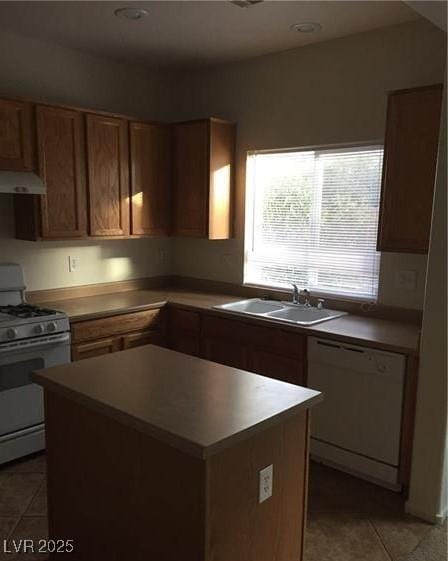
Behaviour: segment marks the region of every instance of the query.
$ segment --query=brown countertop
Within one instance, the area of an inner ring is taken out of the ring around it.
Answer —
[[[420,330],[418,324],[380,319],[351,314],[308,327],[290,325],[270,319],[239,316],[220,310],[215,310],[212,306],[243,299],[243,297],[220,294],[213,294],[176,289],[164,289],[162,290],[139,290],[114,293],[48,302],[40,304],[66,312],[72,322],[146,309],[162,307],[167,304],[204,311],[225,317],[238,317],[241,321],[277,325],[286,330],[298,331],[308,335],[337,340],[341,340],[372,347],[409,354],[418,354]]]
[[[53,391],[142,431],[198,457],[207,457],[294,414],[300,409],[307,408],[321,400],[322,396],[319,392],[225,366],[152,345],[148,345],[118,353],[41,370],[34,374],[34,380],[47,390]]]

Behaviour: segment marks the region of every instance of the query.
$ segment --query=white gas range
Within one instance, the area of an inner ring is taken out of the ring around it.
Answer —
[[[24,294],[25,289],[21,267],[15,264],[0,264],[0,464],[10,461],[45,448],[44,414],[42,389],[31,381],[32,371],[60,364],[70,362],[70,330],[68,317],[63,313],[25,303]]]

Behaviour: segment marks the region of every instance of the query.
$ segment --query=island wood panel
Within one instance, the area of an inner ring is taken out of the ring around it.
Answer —
[[[428,252],[431,221],[441,113],[442,93],[442,85],[392,92],[389,97],[387,117],[378,241],[378,251],[424,253]]]
[[[208,527],[206,547],[206,561],[302,561],[304,532],[306,518],[308,455],[308,411],[302,411],[288,420],[269,429],[218,454],[211,456],[207,464],[207,483]],[[273,496],[262,503],[258,503],[259,471],[273,464]]]
[[[129,232],[129,181],[128,158],[128,124],[126,120],[90,114],[87,117],[88,188],[89,200],[89,232],[91,236],[127,236]]]
[[[50,538],[72,538],[75,544],[76,561],[149,561],[179,561],[179,559],[204,561],[205,487],[205,462],[107,417],[51,392],[45,391],[45,403],[47,458],[48,519]],[[67,554],[51,554],[50,559],[66,558]]]
[[[0,170],[23,171],[35,170],[35,145],[33,115],[33,106],[29,102],[4,99],[0,99]]]
[[[209,170],[209,121],[195,121],[174,125],[174,229],[173,234],[179,236],[208,237]]]
[[[130,126],[131,192],[131,235],[167,235],[170,229],[171,149],[171,128],[167,125],[132,122]]]
[[[50,539],[70,537],[76,543],[76,561],[103,561],[131,559],[135,561],[177,561],[181,560],[210,561],[301,561],[302,557],[306,505],[308,457],[308,412],[302,411],[206,459],[194,457],[106,416],[50,391],[45,390],[45,410],[47,429],[47,475],[49,534]],[[271,463],[274,467],[273,496],[262,504],[258,504],[258,471]],[[49,559],[58,559],[66,554],[52,554]]]
[[[121,337],[112,337],[84,343],[73,344],[71,348],[72,361],[77,361],[116,352],[122,349]]]
[[[40,198],[41,210],[41,234],[43,238],[73,238],[87,236],[86,203],[85,136],[83,115],[79,112],[48,106],[36,106],[39,165],[40,174],[46,186],[46,194]]]

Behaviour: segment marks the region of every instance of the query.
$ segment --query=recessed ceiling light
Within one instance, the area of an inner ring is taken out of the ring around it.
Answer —
[[[142,19],[148,15],[148,11],[144,9],[133,7],[125,7],[117,9],[113,13],[118,17],[129,20],[133,21],[137,21]]]
[[[296,31],[302,33],[312,33],[320,31],[322,27],[319,23],[315,22],[300,22],[302,23],[297,23],[291,26],[291,30]]]

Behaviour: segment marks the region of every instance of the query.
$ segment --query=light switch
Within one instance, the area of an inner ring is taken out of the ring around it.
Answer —
[[[263,502],[272,496],[273,492],[273,466],[272,464],[259,471],[259,503]]]

